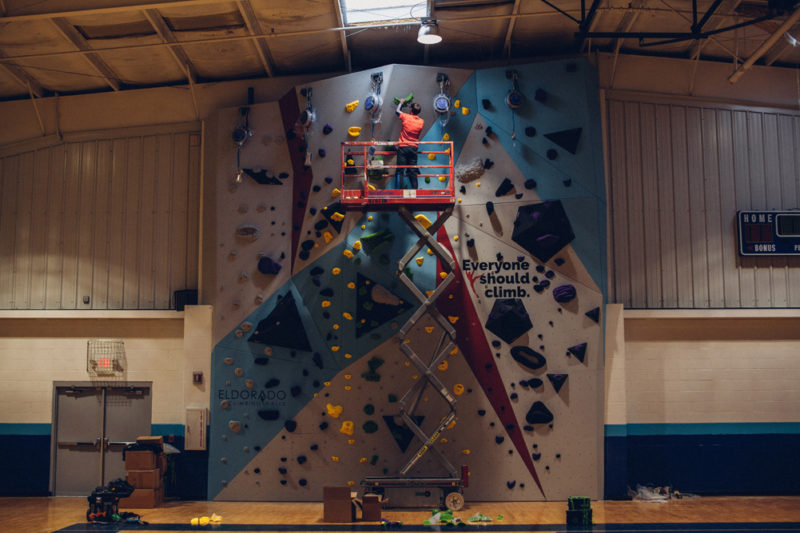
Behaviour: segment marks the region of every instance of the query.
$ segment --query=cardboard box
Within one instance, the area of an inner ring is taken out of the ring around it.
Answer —
[[[362,501],[362,520],[366,521],[375,522],[380,521],[382,517],[382,509],[385,501],[380,494],[364,494]]]
[[[150,470],[131,470],[127,472],[127,480],[133,487],[138,488],[155,489],[161,487],[163,478],[163,471],[159,469],[152,469]]]
[[[349,487],[323,487],[323,492],[324,514],[323,520],[327,522],[344,523],[355,521],[355,509],[354,494]]]
[[[125,452],[125,466],[127,471],[138,470],[150,470],[159,468],[157,456],[153,451],[147,450],[129,450]]]
[[[138,444],[149,445],[156,445],[163,446],[163,436],[139,436],[136,441]]]
[[[119,507],[122,509],[134,509],[153,508],[159,506],[163,501],[163,487],[155,489],[136,489],[129,497],[119,499]]]

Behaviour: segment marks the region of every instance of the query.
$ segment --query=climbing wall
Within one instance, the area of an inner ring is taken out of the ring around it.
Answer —
[[[435,237],[456,260],[456,279],[436,305],[457,331],[457,346],[438,367],[437,376],[456,398],[457,422],[442,434],[436,446],[454,466],[469,465],[471,474],[466,501],[561,499],[578,494],[600,497],[602,484],[602,313],[605,290],[605,199],[596,80],[588,62],[573,60],[476,71],[445,69],[451,83],[451,113],[442,121],[431,110],[439,69],[392,65],[296,87],[279,101],[251,106],[250,125],[255,135],[242,151],[242,165],[267,171],[236,185],[224,170],[236,162],[229,138],[240,117],[236,109],[219,111],[217,228],[220,244],[216,268],[220,294],[214,319],[225,332],[213,351],[209,483],[209,497],[224,500],[320,501],[323,486],[357,485],[366,476],[395,475],[421,444],[399,418],[398,400],[421,376],[400,352],[397,332],[419,305],[396,277],[397,261],[417,240],[397,213],[348,213],[337,204],[342,141],[396,140],[400,130],[391,99],[410,95],[423,106],[424,140],[454,142],[456,204],[453,215]],[[436,257],[423,246],[406,271],[421,290],[432,291],[441,277]],[[416,324],[406,340],[423,359],[431,360],[442,329],[428,316]],[[428,434],[449,411],[445,400],[428,388],[414,414]],[[374,125],[364,105],[373,73],[382,73],[383,113]],[[397,489],[388,495],[399,505],[435,505],[437,491]],[[409,473],[418,476],[447,474],[430,452]],[[309,126],[302,125],[310,94],[313,119]],[[420,181],[420,188],[446,186],[434,178]],[[360,127],[357,138],[347,131]],[[436,213],[421,213],[432,221]]]

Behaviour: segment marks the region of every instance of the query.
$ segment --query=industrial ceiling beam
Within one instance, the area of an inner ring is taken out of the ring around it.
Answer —
[[[192,84],[197,82],[197,76],[195,68],[182,46],[180,46],[179,41],[158,11],[154,9],[150,9],[142,11],[145,17],[165,44],[170,43],[175,45],[168,48],[170,54],[186,77],[188,81]]]
[[[260,23],[251,4],[250,0],[236,0],[237,7],[246,25],[250,35],[259,35],[263,33]],[[260,61],[265,71],[266,75],[270,77],[274,76],[273,68],[274,60],[272,56],[268,45],[265,39],[256,39],[253,43]]]
[[[340,43],[343,55],[345,66],[345,70],[348,72],[352,72],[351,54],[348,46],[346,32],[343,30],[339,32]],[[337,25],[341,28],[343,28],[344,24],[342,16],[342,12],[340,0],[333,0],[335,17]]]
[[[770,66],[779,59],[782,54],[793,47],[787,38],[779,41],[764,55],[764,61],[765,65]],[[787,30],[789,34],[795,37],[800,29],[800,25],[796,25],[788,30]]]
[[[638,10],[625,12],[617,27],[617,32],[621,33],[625,33],[629,32],[639,17],[640,13]],[[609,86],[613,88],[614,84],[617,63],[620,50],[624,41],[624,37],[617,37],[614,41],[613,45],[614,51],[612,65],[611,80]],[[645,6],[647,0],[635,0],[631,3],[631,7],[636,8],[641,8]]]
[[[716,12],[717,14],[722,13],[726,14],[709,23],[708,24],[708,30],[714,30],[720,28],[724,21],[723,17],[732,15],[741,2],[743,0],[723,0]],[[705,39],[698,39],[693,42],[687,51],[687,55],[691,58],[698,57],[707,42]]]
[[[800,7],[798,7],[771,36],[766,39],[756,50],[751,56],[747,59],[729,76],[728,81],[733,84],[737,82],[745,72],[751,68],[755,62],[759,60],[783,35],[787,31],[795,25],[800,19]]]
[[[504,49],[503,54],[507,57],[511,57],[511,39],[514,28],[516,22],[516,18],[512,17],[509,20],[504,42]],[[520,7],[521,0],[515,0],[511,13],[513,15],[518,14]]]
[[[37,80],[30,75],[25,69],[12,62],[0,62],[0,67],[16,82],[36,96],[41,98],[44,94],[44,90]],[[1,50],[0,53],[0,60],[6,57]]]
[[[147,2],[102,8],[80,9],[60,11],[41,11],[28,13],[10,14],[6,13],[4,22],[18,22],[36,20],[44,20],[69,17],[77,17],[93,15],[107,15],[126,12],[140,11],[148,9],[160,9],[169,8],[192,7],[200,5],[218,4],[220,0],[178,0],[170,2]],[[47,5],[43,1],[36,4],[42,4]]]
[[[90,45],[75,27],[64,18],[53,18],[51,20],[63,37],[72,43],[79,51],[84,52],[84,56],[87,61],[100,75],[107,84],[115,91],[119,91],[120,87],[119,76],[105,62],[96,51],[92,50]]]

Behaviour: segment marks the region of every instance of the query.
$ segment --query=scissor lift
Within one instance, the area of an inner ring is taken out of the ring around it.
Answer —
[[[385,164],[384,158],[393,154],[391,147],[397,143],[354,142],[341,144],[341,203],[347,210],[397,210],[403,220],[418,237],[417,241],[398,262],[397,275],[399,279],[421,304],[399,331],[400,350],[419,371],[421,376],[399,401],[401,419],[422,443],[395,477],[367,477],[360,483],[368,490],[382,492],[386,488],[438,488],[442,490],[441,506],[457,511],[464,506],[463,490],[468,484],[469,469],[463,465],[459,472],[435,446],[442,433],[456,421],[456,399],[435,374],[438,366],[455,347],[456,332],[448,320],[435,308],[435,303],[454,279],[454,260],[436,240],[435,234],[452,213],[454,204],[453,142],[419,142],[418,155],[423,162],[429,154],[447,155],[447,164],[416,165],[421,171],[419,178],[434,178],[447,184],[443,189],[380,189],[374,184],[391,183],[397,168],[410,168]],[[440,261],[444,275],[436,289],[428,295],[419,288],[406,273],[406,267],[423,247],[428,247]],[[410,331],[426,314],[430,315],[443,331],[427,364],[413,349],[408,341]],[[441,396],[449,408],[432,433],[426,434],[413,418],[428,384]],[[410,476],[409,471],[430,450],[447,472],[447,476]],[[414,218],[413,211],[437,211],[437,217],[427,229]]]

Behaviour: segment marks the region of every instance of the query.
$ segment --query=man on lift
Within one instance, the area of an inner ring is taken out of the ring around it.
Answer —
[[[417,189],[419,169],[416,167],[418,158],[417,149],[420,135],[424,126],[424,121],[419,115],[421,108],[420,104],[416,103],[411,104],[409,113],[402,112],[402,108],[410,102],[410,98],[405,98],[398,103],[396,113],[402,123],[402,127],[397,149],[395,185],[396,190],[402,188],[403,182],[403,177],[407,175],[412,189]]]

